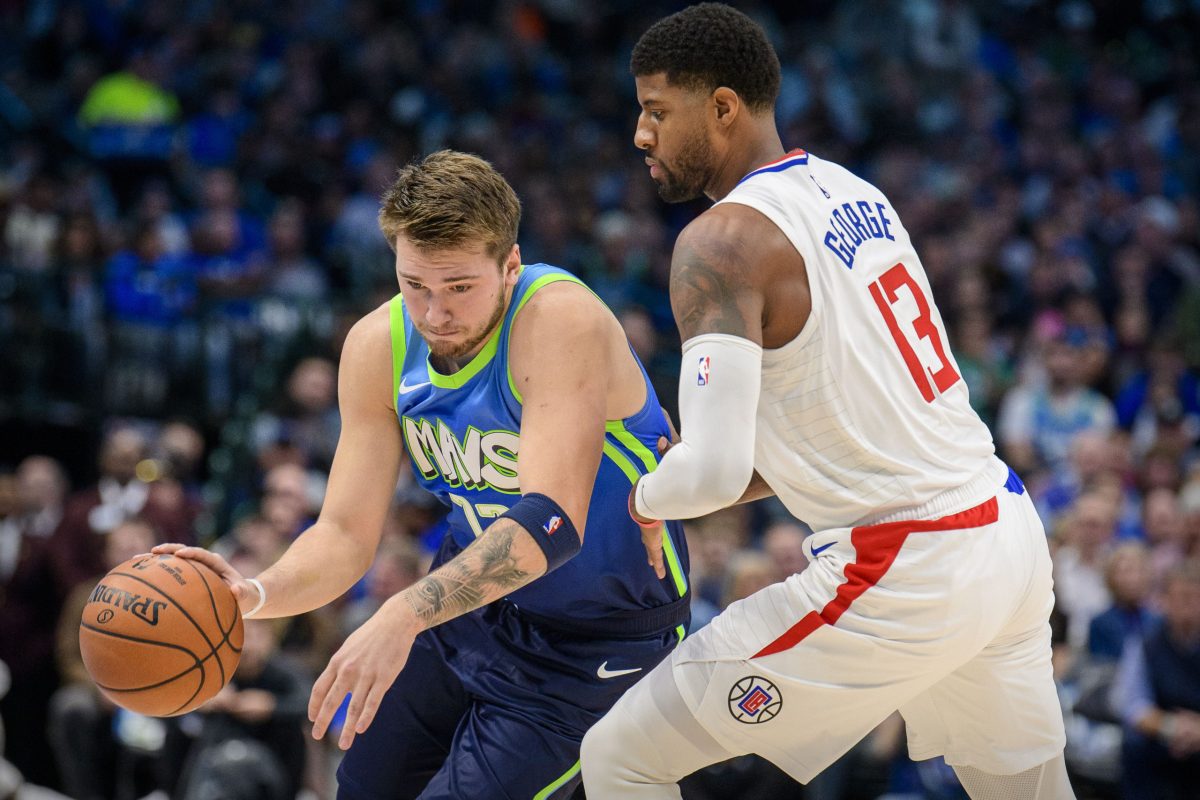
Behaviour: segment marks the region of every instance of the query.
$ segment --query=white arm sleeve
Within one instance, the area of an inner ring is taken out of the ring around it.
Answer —
[[[761,384],[762,347],[746,339],[726,334],[705,334],[689,339],[683,346],[679,398],[681,441],[667,452],[656,470],[640,479],[634,496],[637,513],[656,519],[688,519],[701,516],[736,503],[750,483],[754,467],[756,416]]]

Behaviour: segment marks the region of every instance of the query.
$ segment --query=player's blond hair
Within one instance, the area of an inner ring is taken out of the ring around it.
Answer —
[[[513,188],[487,161],[470,154],[443,149],[431,154],[421,161],[411,163],[400,170],[394,182],[383,196],[379,219],[380,227],[392,248],[401,235],[421,250],[439,250],[455,248],[482,242],[488,254],[498,259],[506,255],[516,243],[521,212],[520,203]]]

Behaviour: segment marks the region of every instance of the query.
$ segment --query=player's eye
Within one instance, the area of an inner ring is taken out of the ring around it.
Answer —
[[[423,285],[413,281],[406,281],[409,287],[415,290],[419,290],[424,288]]]
[[[661,121],[664,112],[657,110],[650,110],[649,115],[655,122]]]
[[[471,288],[470,285],[457,284],[450,287],[450,292],[461,294],[467,292]]]

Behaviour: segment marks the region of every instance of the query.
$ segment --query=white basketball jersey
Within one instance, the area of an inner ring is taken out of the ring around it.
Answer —
[[[804,259],[812,301],[812,313],[797,338],[777,349],[764,351],[761,395],[757,415],[755,467],[792,514],[816,529],[874,523],[902,518],[931,518],[960,509],[1003,483],[1006,470],[995,456],[991,434],[968,403],[968,390],[955,361],[923,267],[892,205],[878,189],[840,166],[794,150],[780,160],[749,173],[722,202],[742,204],[758,210],[780,228]]]

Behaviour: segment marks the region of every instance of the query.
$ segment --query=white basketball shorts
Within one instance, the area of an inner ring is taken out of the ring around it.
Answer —
[[[1064,727],[1052,677],[1049,614],[1053,605],[1051,565],[1043,526],[1016,475],[994,497],[964,511],[936,519],[827,530],[811,536],[806,545],[813,557],[807,570],[736,603],[684,643],[659,669],[669,669],[696,722],[732,755],[754,752],[766,757],[800,781],[807,782],[898,709],[907,723],[909,753],[917,760],[944,755],[948,763],[1002,775],[1025,771],[1054,757],[1065,747]],[[626,708],[637,708],[638,684],[622,701]]]

